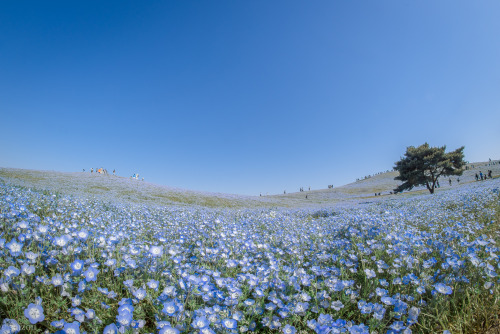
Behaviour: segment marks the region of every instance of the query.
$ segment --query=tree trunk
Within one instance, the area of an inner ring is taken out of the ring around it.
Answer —
[[[434,182],[432,186],[432,188],[429,184],[429,182],[426,182],[426,186],[430,193],[433,194],[434,192]]]

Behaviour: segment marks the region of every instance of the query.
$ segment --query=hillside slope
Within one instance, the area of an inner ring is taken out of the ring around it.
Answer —
[[[162,206],[177,205],[196,205],[210,207],[304,207],[331,206],[340,204],[347,205],[363,203],[367,201],[376,201],[395,196],[410,196],[416,193],[428,192],[422,187],[417,188],[410,192],[394,195],[390,192],[399,184],[394,179],[398,172],[386,172],[342,186],[334,188],[267,196],[249,196],[215,193],[193,191],[163,186],[124,177],[76,172],[72,173],[51,171],[45,171],[5,168],[0,168],[0,181],[12,185],[73,195],[103,198],[110,201],[115,201]],[[495,177],[500,175],[500,163],[491,164],[487,162],[470,163],[457,183],[457,177],[452,178],[452,185],[450,186],[447,178],[441,180],[441,188],[436,191],[441,191],[475,181],[475,174],[481,171],[485,173],[490,169]],[[383,196],[374,196],[379,193]]]

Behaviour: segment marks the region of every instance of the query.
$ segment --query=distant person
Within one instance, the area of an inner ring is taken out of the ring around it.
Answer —
[[[460,178],[457,178],[457,183],[461,182],[460,181]]]
[[[492,170],[488,170],[488,176],[491,180],[492,176]]]
[[[115,168],[113,171],[113,175],[115,175]]]
[[[437,187],[440,188],[440,185],[438,180],[437,183]]]
[[[479,171],[481,182],[483,179],[483,174],[481,170],[480,173]]]
[[[476,181],[478,181],[479,180],[479,176],[476,172],[475,177]]]
[[[307,194],[305,198],[308,199],[308,195]]]
[[[449,184],[451,187],[452,183],[451,178],[449,178]]]
[[[91,173],[93,173],[93,168],[91,168]]]
[[[83,169],[83,172],[85,172],[85,169]]]

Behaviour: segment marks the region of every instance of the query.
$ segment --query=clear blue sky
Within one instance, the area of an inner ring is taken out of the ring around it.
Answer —
[[[433,146],[447,145],[449,151],[464,145],[467,161],[500,159],[500,1],[413,0],[317,1],[1,1],[0,7],[0,166],[61,171],[79,171],[102,166],[125,177],[137,172],[149,182],[195,190],[256,195],[297,191],[301,186],[315,189],[352,182],[358,177],[392,168],[408,146],[417,146],[426,142]]]

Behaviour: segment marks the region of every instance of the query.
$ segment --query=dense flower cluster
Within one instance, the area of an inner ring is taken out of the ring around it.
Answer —
[[[335,209],[323,209],[319,215],[314,209],[254,209],[242,210],[139,206],[135,207],[113,204],[101,200],[64,196],[4,185],[0,185],[0,316],[3,320],[0,333],[17,333],[21,331],[79,333],[85,332],[226,333],[262,332],[297,333],[301,331],[320,333],[410,333],[425,309],[470,288],[490,294],[498,293],[498,272],[500,267],[498,239],[486,233],[494,215],[489,205],[498,201],[499,181],[491,181],[433,195],[422,195]]]

